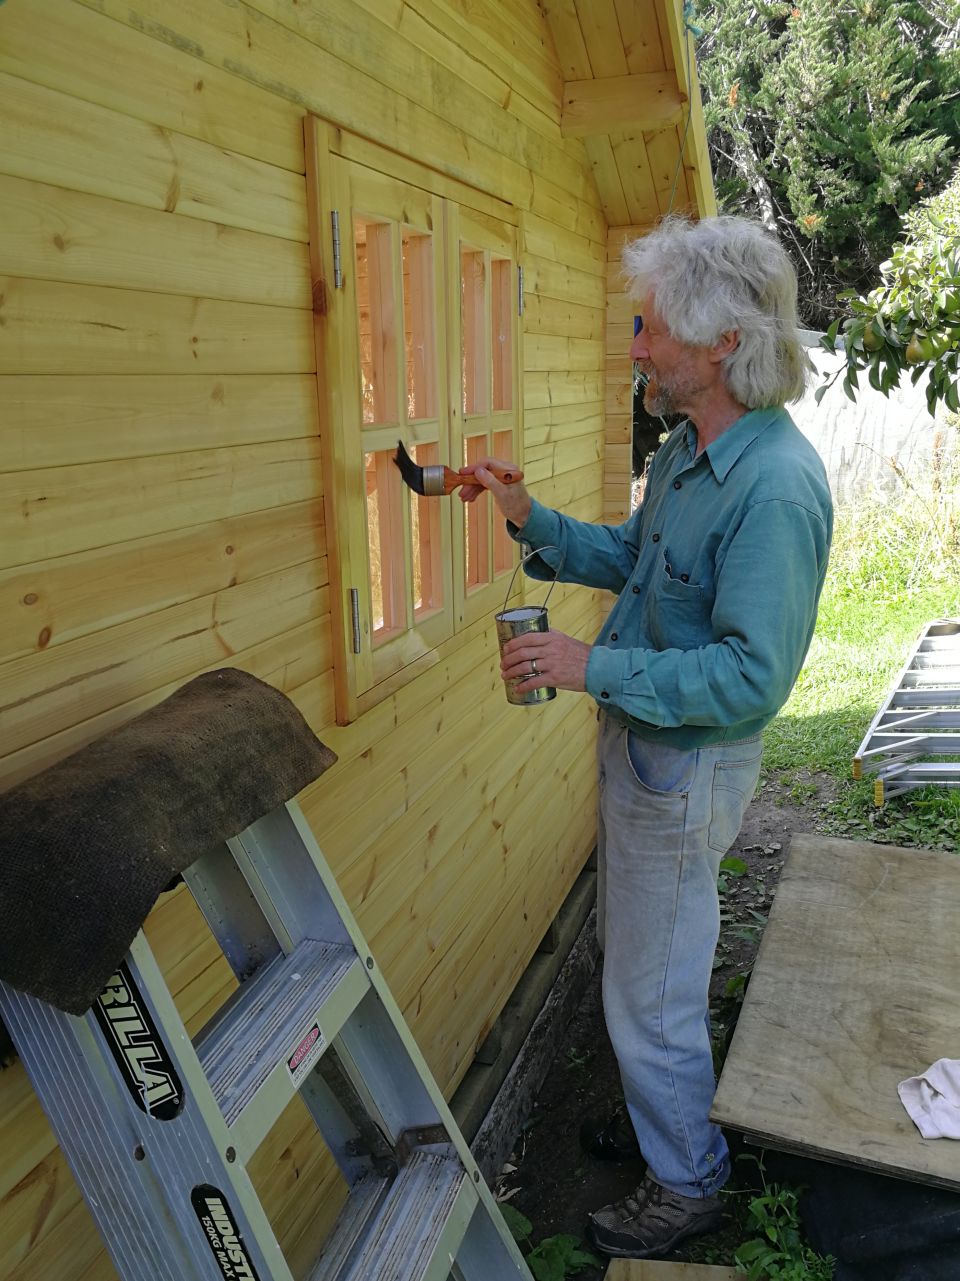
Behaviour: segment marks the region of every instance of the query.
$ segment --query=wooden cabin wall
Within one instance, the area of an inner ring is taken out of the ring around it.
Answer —
[[[511,709],[504,699],[492,624],[479,624],[443,648],[436,666],[345,729],[334,726],[329,591],[307,237],[302,118],[310,111],[512,203],[520,210],[526,297],[524,324],[524,464],[536,495],[590,521],[602,517],[606,228],[582,145],[559,137],[560,71],[536,0],[9,0],[0,7],[0,788],[14,784],[155,703],[203,670],[238,665],[287,692],[341,761],[302,797],[307,815],[444,1090],[453,1091],[595,842],[591,702],[567,693],[541,709]],[[0,1074],[0,1272],[8,1281],[105,1281],[115,1275],[20,1064]],[[294,1107],[258,1154],[256,1176],[295,1270],[301,1275],[336,1204],[336,1176]],[[147,927],[191,1031],[199,1027],[229,992],[233,979],[184,891],[163,896]],[[581,588],[558,588],[551,601],[552,625],[591,640],[601,601]],[[328,1212],[316,1215],[311,1194],[321,1193]]]

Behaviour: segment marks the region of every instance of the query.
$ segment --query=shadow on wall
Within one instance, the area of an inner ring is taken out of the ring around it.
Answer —
[[[868,386],[863,375],[856,403],[851,402],[842,389],[842,378],[837,379],[817,406],[813,393],[822,383],[826,374],[831,376],[845,364],[842,354],[831,354],[818,347],[820,335],[807,331],[803,333],[816,374],[802,400],[788,408],[796,423],[819,452],[826,467],[836,503],[845,505],[872,491],[893,496],[903,487],[902,472],[914,480],[942,469],[955,451],[954,430],[927,412],[923,377],[917,387],[906,384],[892,390],[888,398]]]

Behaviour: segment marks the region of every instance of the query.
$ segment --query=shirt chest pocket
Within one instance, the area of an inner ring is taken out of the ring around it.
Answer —
[[[690,580],[686,574],[671,563],[669,551],[665,550],[654,585],[647,598],[647,632],[657,649],[677,648],[687,650],[711,643],[713,638],[711,625],[712,593],[700,583]]]

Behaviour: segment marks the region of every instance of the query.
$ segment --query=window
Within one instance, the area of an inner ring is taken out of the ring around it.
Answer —
[[[392,460],[401,439],[417,464],[457,467],[490,454],[520,462],[517,231],[511,208],[313,120],[308,128],[314,279],[324,281],[318,326],[318,374],[325,434],[327,538],[334,601],[337,720],[345,724],[417,674],[443,642],[498,607],[516,561],[515,548],[488,497],[466,507],[456,498],[422,498],[405,487]],[[333,239],[338,239],[339,278],[334,280]]]

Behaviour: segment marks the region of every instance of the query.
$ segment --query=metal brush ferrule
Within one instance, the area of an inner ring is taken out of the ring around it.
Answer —
[[[443,465],[424,465],[422,469],[423,492],[425,496],[444,496],[445,492],[444,483],[444,475],[445,469]]]

